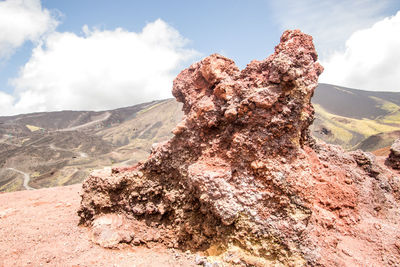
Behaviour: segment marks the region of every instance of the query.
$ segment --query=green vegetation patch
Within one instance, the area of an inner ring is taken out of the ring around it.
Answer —
[[[365,118],[361,119],[357,119],[346,117],[341,116],[330,113],[320,106],[320,105],[316,104],[314,106],[318,117],[322,120],[324,125],[332,132],[333,137],[327,137],[328,141],[340,140],[340,143],[343,143],[346,148],[352,147],[351,140],[354,138],[355,134],[361,135],[364,139],[370,136],[382,133],[390,132],[400,130],[400,125],[396,125],[392,124],[399,118],[400,120],[400,112],[394,113],[379,119],[380,120],[373,120]],[[386,108],[391,107],[387,103]]]

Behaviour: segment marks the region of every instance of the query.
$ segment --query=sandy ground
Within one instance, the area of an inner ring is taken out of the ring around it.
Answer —
[[[78,225],[79,219],[76,212],[79,206],[81,184],[72,186],[49,188],[37,190],[4,193],[0,193],[0,266],[101,266],[199,266],[194,264],[194,256],[180,251],[169,250],[163,247],[149,249],[144,247],[131,247],[127,245],[125,248],[117,250],[105,249],[94,244],[89,240],[89,229]]]

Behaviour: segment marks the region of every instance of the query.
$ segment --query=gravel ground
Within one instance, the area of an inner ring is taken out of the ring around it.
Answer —
[[[194,255],[167,249],[161,246],[152,248],[127,246],[118,250],[105,249],[94,244],[89,240],[89,229],[78,225],[79,219],[76,212],[79,206],[81,184],[76,185],[0,194],[0,266],[136,266],[196,266]]]

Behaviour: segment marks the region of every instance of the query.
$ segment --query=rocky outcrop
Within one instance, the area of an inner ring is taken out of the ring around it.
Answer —
[[[317,143],[310,137],[308,129],[314,118],[314,110],[310,101],[323,68],[319,65],[311,37],[296,30],[284,32],[274,54],[262,61],[253,61],[241,72],[231,60],[216,54],[210,56],[182,71],[174,81],[173,94],[183,104],[184,118],[173,131],[175,137],[164,143],[155,145],[148,160],[128,168],[117,168],[93,172],[84,183],[80,212],[81,222],[93,228],[93,240],[108,247],[116,246],[119,242],[149,245],[156,241],[169,247],[199,251],[233,265],[244,266],[290,265],[294,266],[311,265],[337,266],[342,265],[392,265],[400,260],[399,231],[399,179],[396,174],[378,164],[372,155],[358,151],[348,155],[339,147]]]
[[[390,153],[387,159],[387,165],[391,166],[394,169],[400,169],[400,139],[397,139],[393,144],[390,149]]]

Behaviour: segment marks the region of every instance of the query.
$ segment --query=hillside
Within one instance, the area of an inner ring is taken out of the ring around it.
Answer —
[[[74,184],[82,181],[91,170],[105,166],[122,165],[129,165],[145,158],[149,153],[153,143],[167,140],[171,135],[170,131],[179,121],[182,115],[180,106],[174,100],[166,100],[162,101],[155,101],[130,107],[107,111],[98,112],[84,111],[73,111],[51,112],[21,115],[9,117],[0,117],[0,191],[13,191],[26,189],[30,187],[37,188]]]
[[[383,149],[383,150],[387,152],[386,154],[385,152],[386,157],[388,155],[390,146],[393,144],[396,139],[400,138],[400,131],[393,131],[395,132],[382,133],[370,136],[358,144],[355,148],[356,149],[360,149],[366,151],[374,151]]]
[[[361,148],[367,151],[375,150],[382,147],[393,141],[393,139],[387,140],[384,144],[373,146],[357,145],[368,137],[382,133],[388,133],[400,130],[400,93],[394,92],[376,92],[359,90],[326,84],[319,84],[312,99],[316,113],[316,117],[311,129],[314,136],[328,143],[338,144],[347,149],[352,149]]]
[[[182,115],[181,106],[173,99],[155,101],[134,106],[105,111],[70,111],[46,112],[5,117],[0,117],[0,191],[10,191],[74,184],[82,181],[91,170],[108,166],[128,166],[146,158],[149,154],[153,143],[165,141],[171,137],[171,129],[180,122]],[[316,112],[316,118],[311,128],[312,134],[317,138],[329,143],[338,144],[348,149],[355,148],[371,151],[388,146],[393,140],[400,129],[400,93],[372,92],[352,89],[320,83],[312,99]]]

